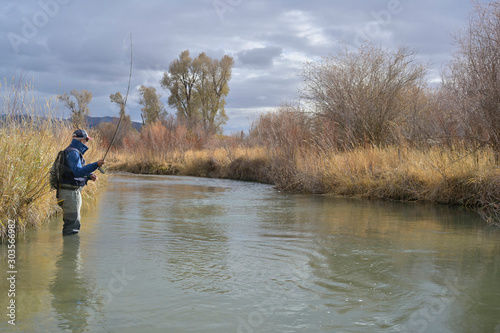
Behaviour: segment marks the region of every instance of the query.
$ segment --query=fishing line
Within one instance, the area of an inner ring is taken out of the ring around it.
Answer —
[[[132,59],[133,55],[132,50],[132,35],[130,32],[130,68],[128,85],[126,95],[124,101],[123,108],[123,112],[120,116],[119,120],[109,145],[102,160],[104,161],[108,153],[112,146],[118,131],[120,125],[125,115],[125,110],[130,88],[132,71]],[[105,173],[107,171],[106,170],[99,167],[98,169],[101,173]]]

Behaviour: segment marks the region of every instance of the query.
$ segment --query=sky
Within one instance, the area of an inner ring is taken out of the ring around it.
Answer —
[[[107,0],[0,0],[0,76],[3,92],[8,81],[22,76],[32,84],[36,98],[41,100],[50,99],[64,118],[70,114],[55,97],[59,94],[70,93],[73,89],[90,91],[94,96],[89,106],[91,116],[118,116],[119,108],[110,102],[109,95],[118,92],[126,94],[128,84],[132,49],[132,78],[127,104],[127,112],[133,120],[141,122],[138,88],[142,85],[156,87],[170,115],[176,112],[167,106],[168,92],[160,86],[160,81],[171,62],[187,49],[194,58],[202,52],[217,60],[228,54],[235,59],[226,109],[229,119],[224,128],[224,134],[247,132],[260,113],[272,111],[284,103],[298,101],[301,84],[300,73],[305,63],[336,54],[344,44],[355,51],[365,40],[386,47],[406,46],[418,52],[418,60],[429,64],[428,82],[439,82],[441,70],[451,58],[455,48],[453,34],[466,25],[474,6],[471,0],[306,0]]]

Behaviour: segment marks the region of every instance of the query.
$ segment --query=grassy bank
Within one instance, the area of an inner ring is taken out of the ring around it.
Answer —
[[[121,151],[112,153],[108,160],[110,166],[108,170],[145,174],[178,175],[217,178],[222,178],[269,183],[273,183],[273,180],[269,178],[270,174],[266,170],[269,166],[269,159],[264,149],[257,147],[250,148],[246,147],[239,147],[234,149],[220,148],[197,150],[190,149],[184,152],[180,151],[170,152],[164,155],[151,153],[144,150],[137,152],[127,152]]]
[[[138,173],[171,174],[256,181],[275,185],[278,189],[288,191],[362,197],[370,199],[382,199],[408,201],[419,201],[439,204],[460,205],[476,210],[490,223],[498,224],[500,215],[500,168],[494,164],[494,154],[486,149],[472,153],[455,149],[445,149],[437,146],[421,149],[400,146],[383,148],[360,148],[348,151],[326,151],[319,149],[298,149],[291,153],[289,149],[254,147],[221,148],[172,152],[163,156],[143,152],[139,154],[122,152],[113,155],[111,162],[112,170]]]
[[[49,179],[49,170],[59,150],[64,149],[71,141],[73,129],[66,123],[60,122],[52,118],[39,118],[35,116],[37,108],[41,107],[35,101],[26,99],[27,91],[23,88],[15,87],[11,94],[6,94],[4,98],[5,115],[0,125],[0,238],[5,237],[6,227],[9,220],[15,220],[17,232],[23,232],[28,229],[40,226],[46,219],[55,214],[61,209],[56,205],[55,191],[50,190]],[[87,187],[83,193],[84,208],[93,204],[100,186],[104,183],[105,177],[100,177],[100,181]],[[93,143],[89,152],[85,156],[88,161],[96,160],[103,154],[102,149],[94,149],[97,144]],[[23,117],[19,115],[32,115]]]

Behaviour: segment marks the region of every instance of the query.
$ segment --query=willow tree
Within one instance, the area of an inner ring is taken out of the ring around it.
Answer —
[[[229,88],[228,84],[231,77],[234,61],[232,57],[225,55],[221,60],[209,58],[205,53],[199,54],[197,58],[192,59],[189,55],[189,51],[183,51],[179,57],[170,64],[169,70],[165,72],[161,83],[162,87],[166,89],[171,93],[168,102],[170,106],[177,109],[177,115],[180,120],[186,120],[189,126],[195,126],[201,124],[206,131],[213,133],[221,132],[223,126],[228,119],[225,110],[226,101],[225,99],[229,92]]]
[[[231,77],[232,69],[234,62],[233,58],[226,55],[220,60],[209,58],[205,53],[201,53],[197,58],[201,65],[199,82],[196,86],[196,92],[199,96],[201,117],[204,129],[212,133],[222,133],[222,124],[225,124],[228,118],[225,111],[226,100],[225,99],[229,92],[229,88],[228,83]]]
[[[199,79],[200,70],[199,69],[199,62],[192,59],[188,50],[181,52],[179,58],[170,63],[168,71],[165,72],[163,77],[160,82],[162,87],[168,90],[170,93],[168,100],[168,105],[177,110],[177,117],[181,120],[186,120],[191,123],[195,123],[199,120],[199,115],[198,111],[199,107],[199,102],[195,94],[195,86]]]
[[[151,124],[160,121],[164,120],[167,114],[164,106],[160,99],[161,97],[157,92],[154,87],[147,87],[143,85],[139,89],[140,96],[139,103],[143,106],[141,109],[141,115],[143,124]]]
[[[119,91],[118,93],[112,94],[110,96],[110,101],[118,105],[120,109],[119,114],[119,116],[120,118],[125,116],[125,109],[126,103],[124,98]]]
[[[127,115],[125,109],[126,103],[125,99],[120,92],[110,95],[110,101],[115,104],[120,108],[119,115],[119,119],[122,119],[115,138],[115,142],[117,146],[122,146],[123,140],[131,129],[132,125],[130,115]],[[118,122],[112,125],[110,124],[103,125],[99,128],[106,139],[111,142],[113,135],[116,130],[116,126],[118,126]],[[104,124],[103,122],[99,125]]]
[[[65,106],[71,111],[70,120],[75,128],[82,128],[86,126],[87,122],[87,117],[89,116],[90,112],[88,105],[92,99],[92,93],[86,90],[78,91],[74,88],[69,95],[66,93],[57,96],[57,99],[65,104]]]

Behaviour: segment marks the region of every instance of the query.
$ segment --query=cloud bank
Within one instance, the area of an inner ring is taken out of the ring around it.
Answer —
[[[13,76],[25,74],[29,80],[33,78],[36,94],[41,98],[49,98],[74,89],[91,91],[95,97],[89,106],[93,116],[118,115],[118,109],[109,100],[109,95],[119,91],[125,93],[128,82],[130,59],[130,33],[132,34],[133,62],[132,86],[127,111],[134,120],[141,121],[138,88],[142,85],[154,86],[162,95],[165,103],[169,94],[160,87],[159,81],[168,65],[184,50],[189,50],[193,56],[205,51],[211,57],[221,58],[225,54],[235,57],[235,62],[226,109],[230,118],[225,128],[226,133],[248,129],[252,118],[260,112],[271,110],[286,101],[296,98],[300,83],[299,73],[304,63],[335,53],[343,42],[354,48],[366,40],[386,46],[406,45],[418,51],[421,58],[431,64],[430,79],[438,78],[441,65],[448,60],[453,49],[451,34],[466,23],[473,4],[468,0],[419,1],[403,0],[302,1],[294,0],[196,0],[192,1],[132,0],[83,1],[69,0],[5,0],[0,10],[0,78],[10,80]]]

